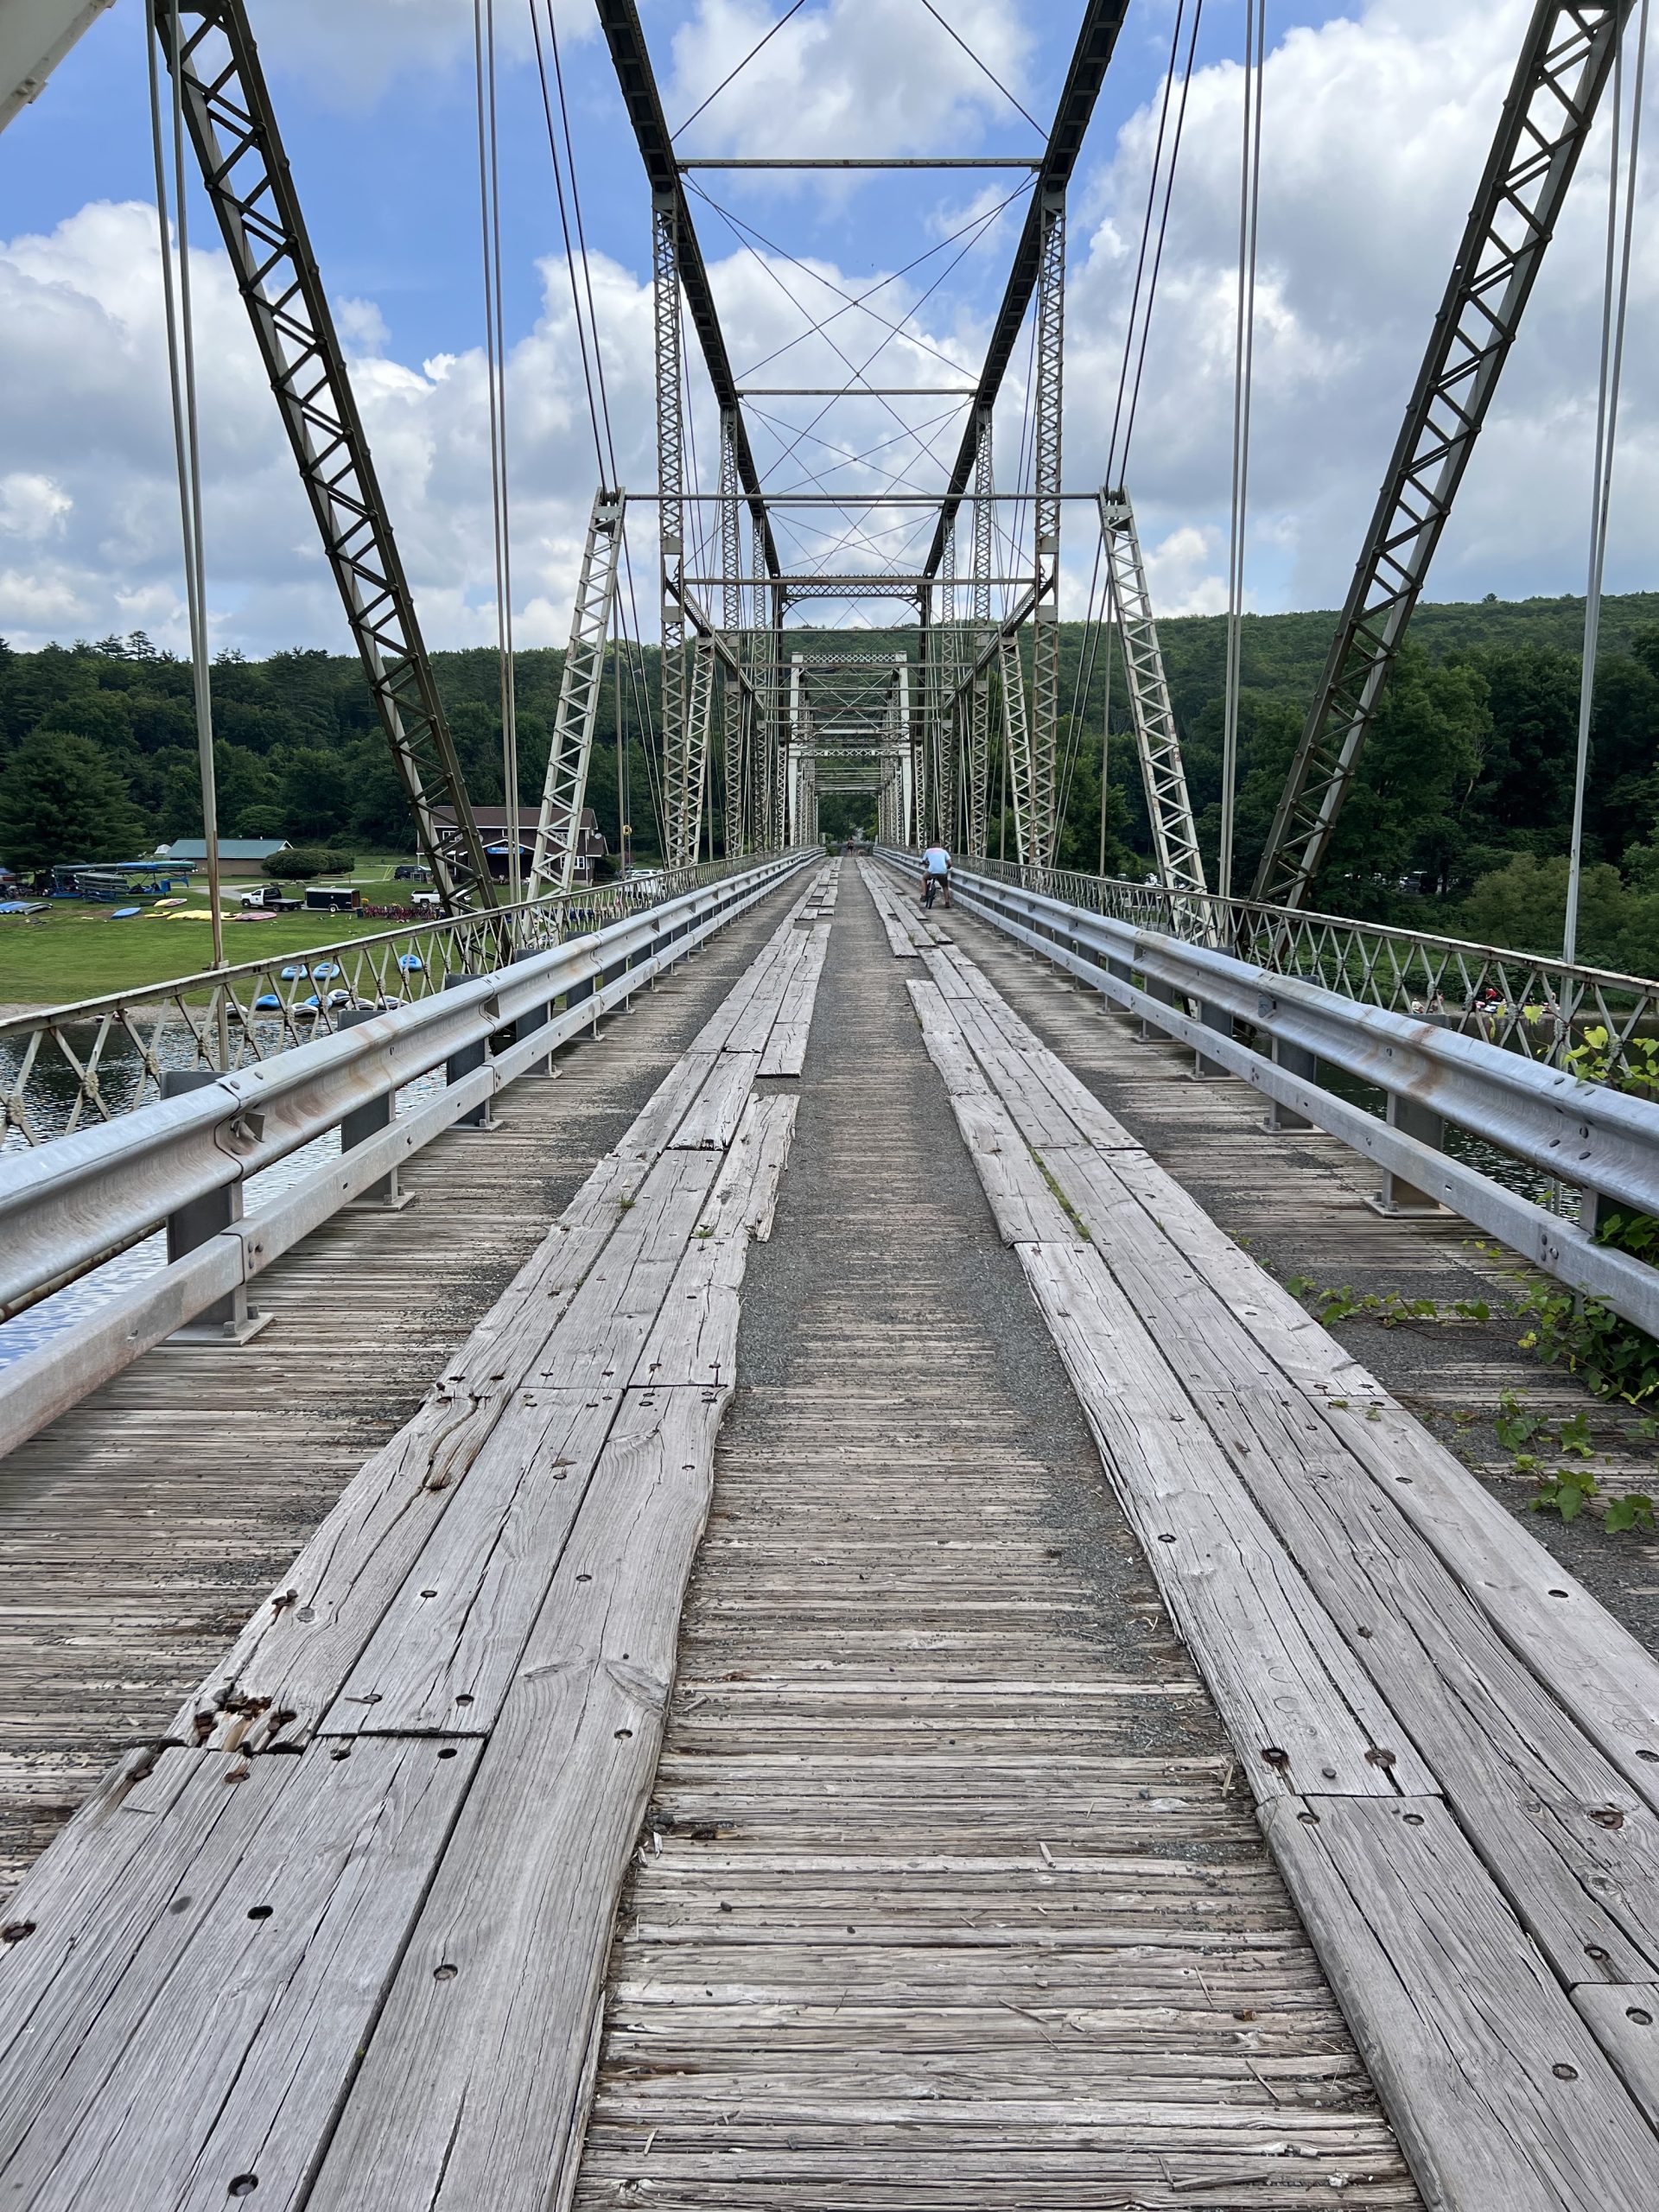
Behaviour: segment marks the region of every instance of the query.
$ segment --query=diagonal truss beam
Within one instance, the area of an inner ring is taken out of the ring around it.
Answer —
[[[1110,604],[1122,651],[1135,735],[1160,881],[1172,894],[1205,893],[1206,884],[1175,720],[1151,602],[1132,505],[1126,489],[1100,494],[1101,521]],[[1192,913],[1202,919],[1205,909],[1194,906]]]
[[[1300,906],[1325,857],[1386,682],[1491,403],[1611,69],[1618,33],[1633,0],[1537,0],[1483,176],[1362,550],[1330,654],[1257,871],[1255,898]]]
[[[1039,281],[1050,238],[1046,213],[1057,194],[1064,198],[1128,9],[1128,0],[1089,0],[997,316],[994,324],[970,411],[925,565],[926,575],[938,574],[944,543],[973,474],[981,423],[995,403]]]
[[[415,824],[423,855],[447,907],[457,906],[459,887],[439,833],[434,809],[448,809],[479,898],[492,899],[489,871],[316,263],[310,245],[243,0],[156,0],[156,29],[170,69],[175,16],[179,24],[184,114],[207,188],[324,545]]]
[[[530,887],[532,894],[544,887],[568,894],[574,883],[606,649],[616,594],[625,506],[623,493],[602,488],[595,496],[586,539],[551,738],[531,869]]]

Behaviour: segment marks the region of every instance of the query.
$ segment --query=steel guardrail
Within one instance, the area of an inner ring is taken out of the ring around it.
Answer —
[[[1089,983],[1116,1004],[1344,1142],[1558,1278],[1659,1336],[1659,1272],[1565,1217],[1329,1090],[1233,1033],[1236,1023],[1312,1065],[1319,1061],[1457,1126],[1548,1177],[1639,1212],[1659,1216],[1659,1104],[1447,1027],[1436,1016],[1402,1014],[1258,964],[966,868],[952,870],[952,899]],[[881,847],[878,857],[905,873],[919,866],[915,855]]]
[[[1556,1060],[1596,1028],[1605,1031],[1605,1044],[1580,1054],[1602,1076],[1659,1081],[1659,981],[1491,944],[1212,893],[1170,892],[1160,885],[1053,868],[1041,872],[989,858],[973,866],[976,874],[1013,888],[1033,890],[1066,905],[1188,942],[1212,945],[1277,973],[1297,976],[1351,997],[1401,1013],[1429,1012],[1533,1058]]]
[[[721,880],[753,862],[723,861],[641,873],[601,885],[448,917],[429,916],[312,947],[266,956],[0,1019],[0,1150],[53,1143],[87,1124],[115,1119],[159,1097],[163,1074],[174,1071],[230,1071],[280,1054],[334,1028],[343,1013],[408,1002],[439,992],[450,974],[494,969],[523,952],[544,950]]]
[[[340,1127],[346,1117],[480,1046],[484,1061],[259,1207],[107,1301],[89,1319],[0,1370],[0,1455],[12,1448],[143,1351],[252,1280],[277,1256],[505,1086],[815,858],[817,847],[779,855],[637,914],[365,1020],[37,1148],[0,1155],[0,1304],[13,1305],[38,1286],[64,1281],[203,1198],[232,1186]],[[508,1045],[503,1033],[530,1016],[537,1018]],[[556,1012],[552,1002],[575,991],[582,995]]]

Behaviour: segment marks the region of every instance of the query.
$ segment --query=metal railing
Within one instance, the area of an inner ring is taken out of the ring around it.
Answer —
[[[1395,1012],[1445,1017],[1452,1027],[1538,1060],[1567,1064],[1599,1079],[1659,1088],[1659,982],[1476,943],[1209,893],[1171,893],[1159,885],[1052,868],[1041,872],[988,859],[975,871],[1003,885],[1037,892],[1068,906],[1190,943],[1211,944],[1263,969],[1306,979],[1349,997]]]
[[[336,1028],[345,1014],[414,1002],[445,988],[450,977],[497,969],[528,952],[549,949],[721,880],[753,859],[644,872],[603,886],[448,918],[425,918],[302,950],[294,950],[0,1020],[0,1149],[38,1146],[140,1109],[160,1096],[165,1075],[195,1071],[226,1074],[256,1065]]]
[[[231,1071],[200,1073],[193,1086],[0,1160],[0,1311],[21,1309],[35,1293],[55,1291],[166,1224],[168,1259],[53,1338],[0,1369],[0,1453],[11,1448],[149,1348],[200,1317],[231,1336],[245,1316],[245,1288],[270,1262],[345,1205],[382,1192],[412,1154],[464,1118],[478,1122],[497,1090],[547,1060],[550,1053],[818,855],[816,847],[720,872],[716,880],[565,942],[509,953],[499,965],[412,1001],[358,1012],[354,1023]],[[242,1196],[253,1176],[339,1130],[340,1147],[245,1214]],[[446,1081],[423,1092],[419,1080],[442,1070]]]
[[[952,871],[954,901],[1054,961],[1155,1029],[1193,1048],[1200,1072],[1242,1077],[1274,1101],[1276,1113],[1334,1135],[1383,1169],[1379,1210],[1408,1214],[1445,1206],[1504,1242],[1536,1265],[1649,1332],[1659,1335],[1659,1271],[1594,1235],[1599,1211],[1609,1207],[1659,1217],[1659,1103],[1518,1051],[1514,1038],[1469,1033],[1442,1012],[1403,1013],[1314,981],[1010,881],[1005,869]],[[1588,1201],[1576,1223],[1442,1147],[1448,1122],[1547,1181],[1573,1185]],[[1319,1081],[1321,1066],[1383,1093],[1386,1119]],[[885,848],[880,856],[907,872],[914,855]]]

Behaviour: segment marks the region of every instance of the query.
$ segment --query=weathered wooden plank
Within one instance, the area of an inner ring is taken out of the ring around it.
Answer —
[[[1446,1808],[1435,1798],[1386,1802],[1314,1796],[1303,1805],[1283,1799],[1263,1814],[1268,1840],[1385,2101],[1427,2202],[1452,2212],[1599,2212],[1659,2202],[1659,2143],[1540,1954],[1528,1940]]]
[[[714,1440],[726,1394],[686,1390],[628,1393],[517,1676],[308,2202],[310,2212],[542,2211],[566,2178],[617,1897],[651,1787],[672,1670],[683,1588],[708,1509]]]
[[[766,973],[734,1026],[724,1048],[728,1052],[764,1052],[791,982],[806,954],[808,938],[793,919],[788,935],[776,946]]]
[[[1572,1989],[1572,2001],[1649,2126],[1659,2130],[1659,1983],[1614,1985],[1590,1983]]]
[[[797,1101],[791,1097],[751,1098],[737,1136],[665,1294],[660,1313],[639,1355],[630,1380],[639,1388],[730,1386],[735,1373],[741,1289],[750,1239],[769,1234],[779,1185],[792,1134]]]
[[[364,1464],[293,1565],[173,1724],[179,1738],[230,1749],[301,1738],[336,1693],[378,1619],[533,1370],[537,1359],[635,1202],[650,1163],[602,1160],[503,1299],[462,1346],[414,1418]]]
[[[451,1508],[432,1533],[320,1726],[323,1736],[432,1734],[486,1735],[493,1726],[621,1401],[621,1387],[613,1385],[572,1389],[539,1386],[522,1392]]]
[[[995,1095],[969,1049],[951,1009],[933,984],[912,983],[908,989],[922,1021],[925,1045],[945,1083],[954,1116],[985,1192],[1003,1243],[1087,1242],[1083,1226],[1058,1195],[1001,1099]]]
[[[673,1150],[724,1152],[733,1141],[759,1068],[759,1052],[722,1052],[712,1073],[675,1133],[671,1142]]]
[[[297,2207],[469,1783],[478,1748],[426,1742],[359,1744],[341,1758],[316,1745],[301,1757],[244,1760],[232,1754],[175,1749],[162,1753],[155,1780],[172,1798],[160,1815],[106,1803],[99,1819],[67,1831],[25,1883],[17,1904],[37,1924],[0,1962],[0,2202],[54,2212],[99,2203],[204,2212],[257,2189],[260,2203]]]
[[[797,1077],[802,1074],[813,1013],[829,942],[829,925],[816,925],[810,933],[806,954],[791,978],[757,1071],[760,1078]]]
[[[1361,1795],[1427,1792],[1433,1785],[1393,1713],[1366,1676],[1248,1494],[1097,1253],[1072,1246],[1020,1245],[1018,1254],[1096,1436],[1109,1475],[1145,1547],[1149,1562],[1236,1744],[1250,1789],[1262,1799],[1321,1785]]]

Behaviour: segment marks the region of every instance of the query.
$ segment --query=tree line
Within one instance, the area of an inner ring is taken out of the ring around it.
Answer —
[[[1546,951],[1560,949],[1577,730],[1581,600],[1422,606],[1390,683],[1316,895],[1325,910]],[[0,861],[22,872],[65,860],[126,859],[201,829],[191,670],[139,634],[24,652],[0,645]],[[309,649],[253,661],[226,652],[212,670],[219,823],[223,834],[413,852],[401,790],[356,659]],[[1659,961],[1659,594],[1607,600],[1594,699],[1580,944],[1586,958],[1653,975]],[[1069,623],[1062,632],[1062,861],[1093,870],[1101,854],[1103,757],[1107,871],[1143,875],[1152,851],[1121,664],[1101,634]],[[1243,626],[1236,888],[1248,889],[1335,625],[1328,613],[1247,617]],[[1189,617],[1159,626],[1192,797],[1206,853],[1214,855],[1219,825],[1224,629],[1221,618]],[[647,650],[639,679],[613,669],[601,689],[588,798],[614,852],[625,789],[636,854],[650,854],[657,839],[645,720],[656,710],[656,655]],[[435,665],[469,789],[478,804],[502,803],[499,676],[493,651],[438,653]],[[563,656],[543,649],[518,656],[520,800],[532,807],[539,798]],[[1015,849],[995,766],[991,849]],[[855,799],[823,817],[833,830],[874,816]],[[882,651],[914,650],[914,637],[882,632]],[[818,639],[791,632],[790,648],[811,652]]]

